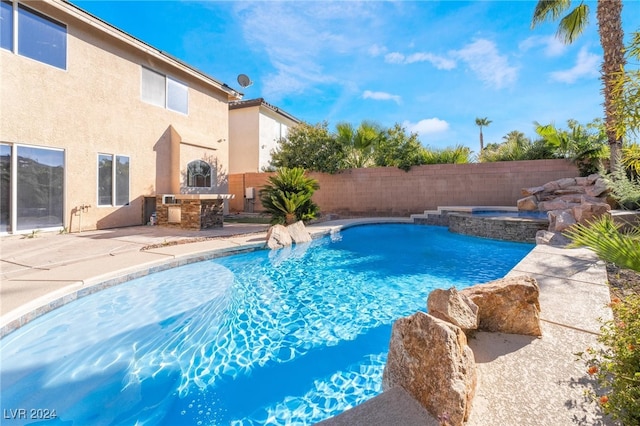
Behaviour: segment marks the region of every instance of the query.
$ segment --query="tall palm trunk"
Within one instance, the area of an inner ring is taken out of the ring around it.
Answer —
[[[616,73],[622,71],[626,63],[624,55],[623,32],[621,22],[622,0],[599,0],[597,4],[597,14],[599,34],[604,56],[602,67],[602,73],[606,129],[610,151],[610,171],[616,170],[621,154],[622,140],[616,133],[616,116],[612,93]]]

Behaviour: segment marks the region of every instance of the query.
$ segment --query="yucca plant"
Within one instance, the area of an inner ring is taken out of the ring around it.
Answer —
[[[260,192],[260,199],[262,204],[266,211],[272,215],[271,223],[288,225],[300,220],[307,221],[315,218],[318,213],[318,207],[311,199],[313,194],[319,187],[318,182],[311,178],[306,177],[304,169],[300,168],[279,168],[276,173],[268,179],[269,183],[262,188]]]

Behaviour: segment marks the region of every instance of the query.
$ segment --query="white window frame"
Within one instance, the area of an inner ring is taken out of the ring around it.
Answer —
[[[67,192],[66,193],[67,183],[67,176],[68,170],[67,153],[66,149],[46,146],[16,143],[0,140],[3,145],[9,146],[11,158],[10,168],[9,183],[10,187],[9,192],[9,227],[8,231],[1,230],[0,235],[17,234],[23,234],[32,232],[32,229],[26,229],[18,230],[18,158],[18,150],[21,148],[32,148],[59,152],[63,152],[63,176],[62,205],[63,209],[62,228],[67,227],[67,222],[65,217]],[[45,232],[49,231],[60,230],[61,226],[55,226],[51,227],[34,228]]]
[[[144,66],[141,66],[140,91],[140,99],[144,102],[151,105],[162,107],[168,110],[179,113],[187,116],[189,112],[189,86],[183,82],[172,77],[166,75]],[[164,104],[160,104],[147,99],[143,91],[144,72],[146,71],[164,77]],[[175,93],[176,88],[186,95],[185,107],[185,111],[184,111],[170,107],[170,93]],[[169,86],[173,85],[174,89],[170,91]]]
[[[99,152],[97,155],[97,168],[96,191],[97,197],[96,204],[99,208],[120,207],[129,206],[131,203],[131,156],[127,155]],[[109,204],[101,203],[100,190],[100,156],[110,157],[112,166],[111,169],[111,199]],[[128,160],[128,169],[129,169],[127,186],[128,188],[128,200],[126,204],[117,204],[118,195],[117,192],[117,161],[118,157],[126,157]]]
[[[21,4],[17,1],[9,1],[12,5],[12,49],[10,50],[12,53],[22,57],[54,68],[60,70],[66,71],[68,68],[68,51],[69,47],[68,38],[68,26],[66,23],[52,17],[35,9],[28,5]],[[54,24],[64,28],[65,36],[64,67],[60,67],[41,60],[20,54],[19,50],[20,46],[19,31],[19,11],[21,7],[22,10],[49,21]]]

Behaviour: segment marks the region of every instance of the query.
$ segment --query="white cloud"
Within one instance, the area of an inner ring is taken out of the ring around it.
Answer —
[[[404,63],[405,59],[404,55],[398,52],[392,52],[385,55],[385,62],[390,63],[395,63],[400,64]]]
[[[579,79],[585,77],[583,78],[597,77],[599,74],[598,68],[600,63],[600,56],[588,52],[587,48],[583,47],[578,54],[578,57],[575,65],[568,70],[558,71],[550,73],[552,80],[567,83],[573,83]]]
[[[450,127],[448,122],[434,117],[435,118],[423,119],[415,123],[405,121],[402,126],[411,132],[421,135],[439,133],[447,131]]]
[[[238,2],[234,8],[246,42],[261,57],[267,58],[273,69],[261,77],[262,96],[277,101],[288,94],[298,94],[316,90],[318,85],[331,85],[340,84],[344,80],[330,62],[333,56],[344,55],[365,49],[373,44],[369,33],[360,30],[364,27],[360,21],[370,22],[376,18],[375,10],[378,6],[374,3],[358,5],[347,2],[303,2],[299,3],[287,2]]]
[[[500,55],[494,42],[484,39],[479,39],[459,50],[452,52],[454,56],[464,61],[480,80],[487,84],[496,88],[503,88],[511,85],[517,80],[517,68],[509,65],[508,58],[504,55]]]
[[[399,104],[401,103],[401,97],[399,96],[384,92],[376,92],[368,90],[363,92],[362,97],[363,99],[384,100],[390,100],[394,101]]]
[[[399,52],[392,52],[385,55],[385,62],[389,63],[404,64],[410,64],[420,62],[429,62],[438,69],[449,70],[455,68],[456,64],[454,60],[440,56],[425,52],[417,52],[406,56]]]
[[[519,44],[519,49],[524,52],[542,45],[545,56],[552,57],[560,56],[566,51],[568,46],[556,37],[554,36],[530,36]]]
[[[377,44],[373,44],[369,49],[368,51],[371,56],[375,57],[379,56],[383,54],[387,51],[387,47],[381,46]]]

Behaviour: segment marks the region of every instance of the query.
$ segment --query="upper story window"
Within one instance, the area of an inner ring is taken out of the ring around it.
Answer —
[[[13,7],[10,2],[2,1],[0,4],[0,47],[7,50],[13,51]]]
[[[25,6],[2,0],[0,12],[0,47],[21,55],[62,69],[66,69],[67,45],[67,26]],[[13,17],[17,13],[17,22]],[[15,22],[17,26],[17,32],[14,28]]]
[[[188,86],[174,79],[144,67],[142,67],[141,82],[141,99],[148,103],[188,115]]]
[[[202,187],[211,188],[211,166],[207,162],[200,160],[196,160],[189,163],[187,167],[187,187]]]

